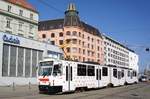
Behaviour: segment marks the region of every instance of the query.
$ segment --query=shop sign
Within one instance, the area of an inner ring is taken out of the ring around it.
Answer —
[[[20,44],[20,40],[16,37],[12,36],[3,35],[3,41],[6,42],[17,44]]]

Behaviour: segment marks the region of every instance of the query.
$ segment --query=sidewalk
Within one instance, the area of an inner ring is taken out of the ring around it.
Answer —
[[[33,95],[38,94],[38,86],[36,85],[29,85],[31,86],[27,85],[23,85],[25,86],[16,86],[12,87],[14,86],[9,86],[9,87],[7,86],[3,87],[5,86],[0,86],[0,99],[4,98],[8,97],[6,98],[14,97],[25,96],[29,95]]]

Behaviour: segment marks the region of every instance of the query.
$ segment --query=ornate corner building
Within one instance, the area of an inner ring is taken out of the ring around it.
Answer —
[[[67,43],[67,44],[64,49],[65,54],[66,58],[68,55],[71,59],[83,62],[88,61],[93,62],[97,62],[101,64],[105,63],[104,62],[104,48],[103,43],[102,36],[99,30],[92,26],[80,20],[79,15],[78,16],[79,12],[76,9],[74,4],[69,4],[68,8],[65,12],[65,17],[62,19],[51,20],[41,21],[39,23],[39,39],[42,41],[50,41],[52,44],[60,46],[65,43]]]

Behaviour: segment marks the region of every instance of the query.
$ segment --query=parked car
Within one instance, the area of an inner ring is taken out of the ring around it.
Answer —
[[[147,76],[143,75],[141,77],[140,75],[139,81],[144,82],[148,81],[148,80]]]

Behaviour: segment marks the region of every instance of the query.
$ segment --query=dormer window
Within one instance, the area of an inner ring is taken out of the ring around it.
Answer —
[[[7,11],[10,12],[11,12],[11,8],[12,8],[9,4],[8,7]]]
[[[22,16],[23,16],[23,10],[19,10],[19,15]]]

